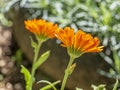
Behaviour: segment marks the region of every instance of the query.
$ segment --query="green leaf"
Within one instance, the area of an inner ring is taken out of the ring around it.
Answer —
[[[76,87],[76,90],[83,90],[83,89]]]
[[[22,54],[23,54],[21,49],[20,49],[16,51],[15,55],[18,67],[19,66],[20,66],[23,59],[22,58]]]
[[[118,73],[120,73],[120,60],[116,50],[113,50],[113,54],[114,62],[115,67]]]
[[[35,64],[34,67],[35,71],[38,67],[46,61],[50,54],[50,51],[48,51],[44,53],[39,57],[38,62],[37,60]]]
[[[30,90],[30,83],[31,77],[30,73],[27,68],[25,68],[22,64],[21,68],[22,66],[21,73],[23,73],[25,78],[26,84],[26,90]]]
[[[110,10],[107,9],[105,5],[101,3],[100,6],[101,10],[103,15],[102,16],[103,22],[106,26],[107,25],[110,23],[111,19],[111,15]]]
[[[107,85],[101,84],[97,86],[96,85],[92,85],[93,90],[106,90],[105,86]]]
[[[57,90],[55,86],[56,85],[61,82],[60,81],[60,80],[57,81],[52,83],[46,80],[42,80],[37,83],[45,83],[50,84],[40,89],[41,90],[48,90],[52,88],[54,89],[52,90]]]
[[[118,79],[117,79],[115,84],[113,88],[113,90],[117,90],[118,84],[119,84]]]
[[[30,38],[32,47],[35,49],[37,48],[37,44],[32,38],[31,36]]]
[[[98,13],[96,12],[97,11],[92,8],[89,8],[90,13],[92,16],[93,17],[96,19],[97,17],[98,19]]]

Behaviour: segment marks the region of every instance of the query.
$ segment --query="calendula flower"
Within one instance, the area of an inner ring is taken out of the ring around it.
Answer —
[[[80,57],[78,56],[84,53],[91,52],[101,52],[103,50],[103,46],[99,46],[100,42],[98,38],[96,37],[92,37],[92,36],[91,34],[87,34],[81,30],[79,30],[75,33],[74,34],[74,29],[67,27],[63,29],[57,29],[56,31],[56,35],[55,33],[56,37],[63,43],[61,44],[63,47],[67,47],[68,49],[68,53],[73,55],[77,57]]]
[[[25,26],[29,31],[38,36],[46,38],[46,37],[50,38],[54,38],[55,36],[54,37],[55,31],[58,27],[58,25],[56,24],[51,23],[53,22],[48,22],[44,20],[40,19],[36,20],[38,19],[35,19],[31,20],[26,20],[25,22]]]

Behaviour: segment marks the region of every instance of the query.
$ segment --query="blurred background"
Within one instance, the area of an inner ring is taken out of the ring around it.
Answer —
[[[0,65],[0,81],[1,79],[0,86],[7,88],[10,87],[12,88],[7,90],[24,90],[25,84],[24,79],[20,71],[20,66],[21,64],[25,66],[30,69],[32,61],[33,55],[33,50],[30,44],[29,35],[33,35],[25,30],[24,20],[36,18],[39,19],[44,19],[56,23],[61,27],[69,26],[75,29],[75,31],[81,29],[86,32],[98,37],[101,41],[101,45],[105,46],[104,51],[100,53],[89,53],[85,54],[81,57],[75,60],[77,66],[75,70],[68,81],[66,88],[66,90],[74,90],[76,86],[82,88],[85,90],[92,90],[91,84],[99,85],[100,84],[105,84],[108,90],[111,90],[117,78],[120,80],[120,0],[0,0]],[[38,81],[42,79],[46,79],[52,81],[58,80],[62,80],[64,74],[64,70],[66,67],[69,58],[66,52],[66,49],[60,46],[60,42],[55,39],[49,40],[42,45],[41,53],[47,50],[51,50],[51,54],[47,61],[41,66],[37,72],[36,76]],[[35,87],[39,87],[42,85],[35,85],[34,90],[39,90]],[[60,85],[57,86],[60,87]]]

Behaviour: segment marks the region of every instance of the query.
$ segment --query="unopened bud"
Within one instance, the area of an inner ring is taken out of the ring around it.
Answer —
[[[76,63],[75,63],[71,65],[68,71],[69,71],[69,75],[70,73],[71,75],[74,70],[76,66]]]

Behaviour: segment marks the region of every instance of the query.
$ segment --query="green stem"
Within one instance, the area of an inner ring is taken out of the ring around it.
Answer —
[[[30,89],[31,90],[32,90],[32,86],[35,80],[34,81],[34,77],[36,69],[35,70],[34,66],[38,58],[39,51],[42,44],[42,41],[38,41],[38,45],[36,49],[35,47],[35,53],[32,66],[31,76]]]
[[[67,67],[65,71],[65,73],[62,84],[61,89],[62,90],[64,90],[68,77],[70,75],[69,70],[69,69],[73,62],[75,58],[71,56],[70,55],[70,60]]]
[[[117,78],[116,81],[116,82],[113,88],[113,90],[117,90],[117,89],[119,82]]]

